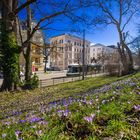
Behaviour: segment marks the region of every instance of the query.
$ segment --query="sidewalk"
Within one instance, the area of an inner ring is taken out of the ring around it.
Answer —
[[[39,88],[40,87],[45,87],[59,84],[68,82],[72,82],[80,80],[82,80],[82,76],[79,76],[75,77],[59,77],[61,78],[56,77],[52,79],[44,79],[40,80]],[[106,75],[106,73],[100,73],[98,74],[88,75],[84,77],[87,78],[93,77]]]

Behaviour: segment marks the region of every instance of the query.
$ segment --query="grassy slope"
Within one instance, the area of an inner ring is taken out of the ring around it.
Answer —
[[[129,76],[124,76],[126,77],[117,78],[119,77],[99,77],[89,78],[83,81],[78,81],[71,83],[67,83],[49,87],[43,88],[38,89],[29,91],[24,91],[12,93],[1,93],[0,103],[0,107],[4,108],[8,111],[12,109],[15,109],[21,107],[23,110],[29,108],[34,107],[32,106],[36,104],[36,102],[42,102],[42,99],[47,103],[51,101],[58,100],[62,98],[70,96],[74,96],[75,94],[88,91],[88,90],[102,86],[102,85],[111,83],[117,80],[123,79]],[[2,112],[1,108],[0,109]]]
[[[139,129],[140,125],[137,115],[137,113],[131,112],[132,106],[139,104],[139,99],[140,101],[139,95],[135,94],[125,94],[128,93],[135,92],[134,89],[124,85],[124,89],[121,90],[119,95],[114,95],[114,92],[112,90],[109,92],[100,94],[99,96],[95,95],[91,97],[86,96],[86,100],[94,100],[93,105],[84,104],[80,105],[76,103],[69,106],[69,111],[70,109],[71,115],[67,118],[62,118],[56,115],[48,117],[47,111],[45,115],[38,112],[37,108],[42,104],[45,105],[49,102],[73,95],[76,99],[76,93],[85,92],[92,88],[96,88],[105,84],[111,83],[114,81],[127,78],[127,77],[118,78],[116,77],[97,77],[93,78],[89,78],[84,81],[80,81],[72,83],[68,83],[41,89],[37,89],[33,91],[27,91],[14,93],[10,94],[11,93],[5,93],[1,94],[0,102],[1,112],[1,118],[5,117],[7,113],[7,115],[11,115],[13,110],[17,111],[26,111],[19,118],[25,118],[25,114],[29,113],[28,109],[33,109],[41,117],[45,118],[45,120],[49,121],[49,125],[45,126],[41,125],[41,126],[35,123],[31,124],[15,124],[9,127],[4,126],[0,129],[0,133],[7,134],[10,139],[15,139],[14,131],[21,130],[22,134],[25,139],[36,139],[39,135],[36,131],[42,130],[44,134],[41,139],[46,139],[50,140],[59,139],[78,139],[78,137],[82,139],[102,139],[106,137],[111,137],[115,139],[119,139],[122,136],[127,139],[140,139],[140,136],[137,135],[140,131]],[[83,118],[90,115],[92,113],[96,113],[95,119],[92,124],[86,122]],[[104,100],[107,101],[113,98],[114,97],[113,101],[103,104],[102,103]],[[100,108],[100,113],[96,112],[98,105]],[[140,73],[137,74],[132,77],[140,77]],[[98,101],[95,101],[95,98],[98,98]],[[31,128],[35,126],[38,128]],[[66,109],[64,106],[62,109]],[[19,119],[17,116],[17,120]],[[3,118],[1,122],[4,120]],[[4,138],[7,139],[7,137]]]

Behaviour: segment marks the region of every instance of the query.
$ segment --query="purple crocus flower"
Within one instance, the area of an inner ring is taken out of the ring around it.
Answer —
[[[93,118],[88,116],[84,117],[84,118],[87,122],[92,123]]]
[[[2,138],[4,138],[8,135],[4,133],[3,133],[2,136]]]
[[[92,114],[89,116],[84,117],[84,119],[90,123],[92,123],[93,120],[96,115],[97,114]]]
[[[42,120],[42,118],[36,117],[33,117],[29,118],[29,120],[30,123],[38,122]]]
[[[41,121],[39,122],[38,123],[38,124],[43,125],[47,125],[49,123],[46,121]]]
[[[67,117],[69,113],[69,110],[65,110],[63,113],[64,116]]]
[[[25,120],[19,120],[20,123],[25,123],[27,121]]]
[[[14,132],[16,133],[15,134],[17,138],[18,138],[21,133],[22,132],[18,130]]]
[[[65,111],[63,110],[58,110],[57,113],[59,117],[61,117],[63,112]]]
[[[36,134],[39,136],[43,135],[42,134],[42,130],[38,130],[37,132],[36,130]]]
[[[93,119],[96,115],[97,114],[91,114],[91,116]]]
[[[135,110],[136,111],[140,111],[140,105],[134,105],[133,107]]]
[[[10,125],[12,123],[8,122],[5,122],[6,125]]]

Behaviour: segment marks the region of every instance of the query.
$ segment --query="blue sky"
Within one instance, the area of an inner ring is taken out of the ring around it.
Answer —
[[[116,29],[113,24],[108,26],[104,26],[96,28],[92,27],[93,28],[86,28],[86,40],[88,40],[93,43],[100,43],[106,45],[116,45],[118,41],[118,34]],[[76,35],[80,37],[82,37],[82,34],[73,32],[70,31],[74,29],[79,29],[81,30],[85,28],[82,23],[75,23],[71,22],[68,18],[65,18],[64,16],[60,16],[52,20],[52,24],[51,24],[47,27],[52,28],[56,30],[49,29],[43,31],[46,36],[46,38],[49,38],[53,36],[65,33],[70,33]],[[137,18],[139,17],[135,17],[127,27],[125,31],[129,31],[129,34],[134,37],[137,35],[137,24],[140,23],[140,19]],[[40,5],[40,11],[41,9],[43,14],[44,13],[47,11],[49,14],[55,11],[57,11],[57,9],[51,7],[47,7],[44,5]],[[92,15],[92,16],[97,14],[96,10],[96,8],[94,12],[94,10],[88,9],[84,10],[82,9],[84,11],[78,11],[77,13],[79,16],[79,13],[85,13],[85,11],[90,15]],[[38,14],[39,11],[36,10],[35,13],[35,17],[37,21],[39,19],[41,15]],[[25,10],[23,10],[20,14],[21,19],[22,18],[25,18]],[[46,23],[45,21],[44,25]],[[115,12],[114,14],[116,14]],[[60,8],[61,10],[61,7]]]
[[[96,28],[91,29],[86,31],[86,40],[88,40],[92,43],[97,44],[95,43],[100,43],[106,45],[116,45],[119,39],[118,38],[118,34],[115,26],[113,25],[107,25],[109,26],[104,26]],[[82,34],[78,34],[73,32],[69,32],[69,28],[70,24],[67,28],[67,26],[65,26],[65,22],[63,22],[58,23],[60,22],[56,23],[55,24],[51,26],[57,30],[51,30],[45,31],[45,33],[48,38],[53,36],[65,33],[69,33],[82,37]],[[137,35],[137,31],[139,20],[137,20],[137,22],[133,20],[130,24],[129,23],[126,29],[126,31],[129,31],[129,33],[132,37],[136,37]]]
[[[98,28],[94,30],[92,34],[87,34],[86,38],[87,36],[87,40],[88,38],[91,42],[96,43],[100,43],[106,45],[116,45],[118,41],[119,40],[117,31],[115,27],[113,26],[115,25],[108,25],[110,26]],[[131,23],[131,25],[130,23],[126,29],[126,31],[129,31],[130,35],[134,37],[137,35],[137,24],[135,23]]]

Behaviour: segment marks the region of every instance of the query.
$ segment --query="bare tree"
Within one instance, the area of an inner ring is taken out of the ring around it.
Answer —
[[[1,0],[0,3],[2,5],[1,12],[0,10],[2,18],[1,19],[1,31],[2,35],[1,40],[1,49],[2,54],[1,61],[3,62],[2,64],[3,78],[3,83],[1,87],[1,90],[12,90],[17,89],[17,87],[19,79],[19,47],[17,44],[16,36],[17,34],[17,14],[27,6],[36,1],[37,0],[29,0],[29,1],[24,3],[21,5],[19,5],[19,1],[17,0]]]
[[[64,1],[55,1],[57,0],[52,1],[48,1],[44,2],[43,0],[28,0],[24,2],[23,1],[15,0],[1,0],[0,3],[2,6],[1,10],[2,16],[2,28],[1,30],[2,34],[2,38],[1,42],[2,46],[2,52],[3,54],[1,58],[1,61],[3,61],[2,69],[4,76],[3,84],[2,85],[1,90],[9,90],[16,89],[18,84],[19,78],[19,53],[21,53],[24,49],[25,48],[29,48],[26,50],[30,50],[30,47],[28,47],[33,36],[36,31],[42,29],[47,23],[46,21],[50,22],[49,21],[61,15],[69,16],[72,12],[74,14],[76,9],[78,9],[79,3],[81,7],[83,2],[84,1],[78,1],[74,3],[70,0]],[[26,40],[24,42],[21,38],[21,45],[20,47],[17,43],[17,35],[18,27],[17,29],[18,19],[18,15],[20,11],[26,9],[24,8],[28,7],[26,12],[28,19],[28,36]],[[37,8],[40,13],[40,15],[38,19],[37,18],[37,23],[35,27],[31,30],[30,28],[29,17],[30,19],[30,14],[29,9],[30,11],[29,5],[31,5],[31,3],[33,7],[34,3],[39,8]],[[47,11],[45,13],[40,10],[40,6],[41,2],[42,4],[46,4],[48,9],[43,11]],[[11,42],[13,42],[13,45],[10,45]],[[30,61],[30,57],[28,57],[29,59]]]
[[[41,30],[47,30],[50,28],[47,26],[51,24],[53,20],[57,20],[58,16],[62,16],[63,15],[69,17],[74,17],[74,13],[79,7],[79,3],[73,4],[75,3],[71,3],[71,0],[66,0],[68,1],[61,2],[55,1],[53,2],[49,1],[45,3],[49,6],[49,11],[47,11],[47,13],[41,10],[41,9],[37,3],[34,5],[35,7],[38,11],[41,16],[41,18],[37,20],[36,26],[32,28],[30,27],[31,21],[29,23],[29,20],[31,20],[31,10],[29,6],[27,8],[27,29],[31,29],[27,31],[27,39],[23,41],[20,29],[19,32],[21,39],[21,45],[20,50],[22,53],[24,49],[27,48],[26,50],[26,54],[24,54],[26,62],[26,69],[27,67],[25,74],[25,80],[30,81],[28,80],[32,77],[30,76],[31,70],[31,64],[29,60],[30,60],[30,54],[29,52],[30,48],[31,40],[36,32],[36,31]],[[54,51],[55,51],[54,47],[50,46],[54,49],[50,49]],[[82,6],[82,1],[80,4],[81,4],[80,6]],[[54,10],[55,7],[56,10]],[[52,11],[53,8],[54,11]],[[47,55],[46,58],[48,57]],[[19,26],[20,28],[20,25]]]
[[[134,56],[133,55],[135,64],[136,65],[139,67],[140,70],[140,36],[139,36],[135,38],[134,38],[131,44],[131,48]]]
[[[137,0],[112,0],[108,1],[104,0],[95,0],[94,4],[98,9],[100,14],[92,21],[95,24],[99,24],[114,25],[116,28],[118,32],[119,37],[118,48],[122,64],[123,64],[123,74],[127,74],[133,70],[133,60],[131,51],[127,43],[127,38],[128,32],[126,31],[126,27],[130,22],[139,10],[138,6],[137,5],[139,1]]]

